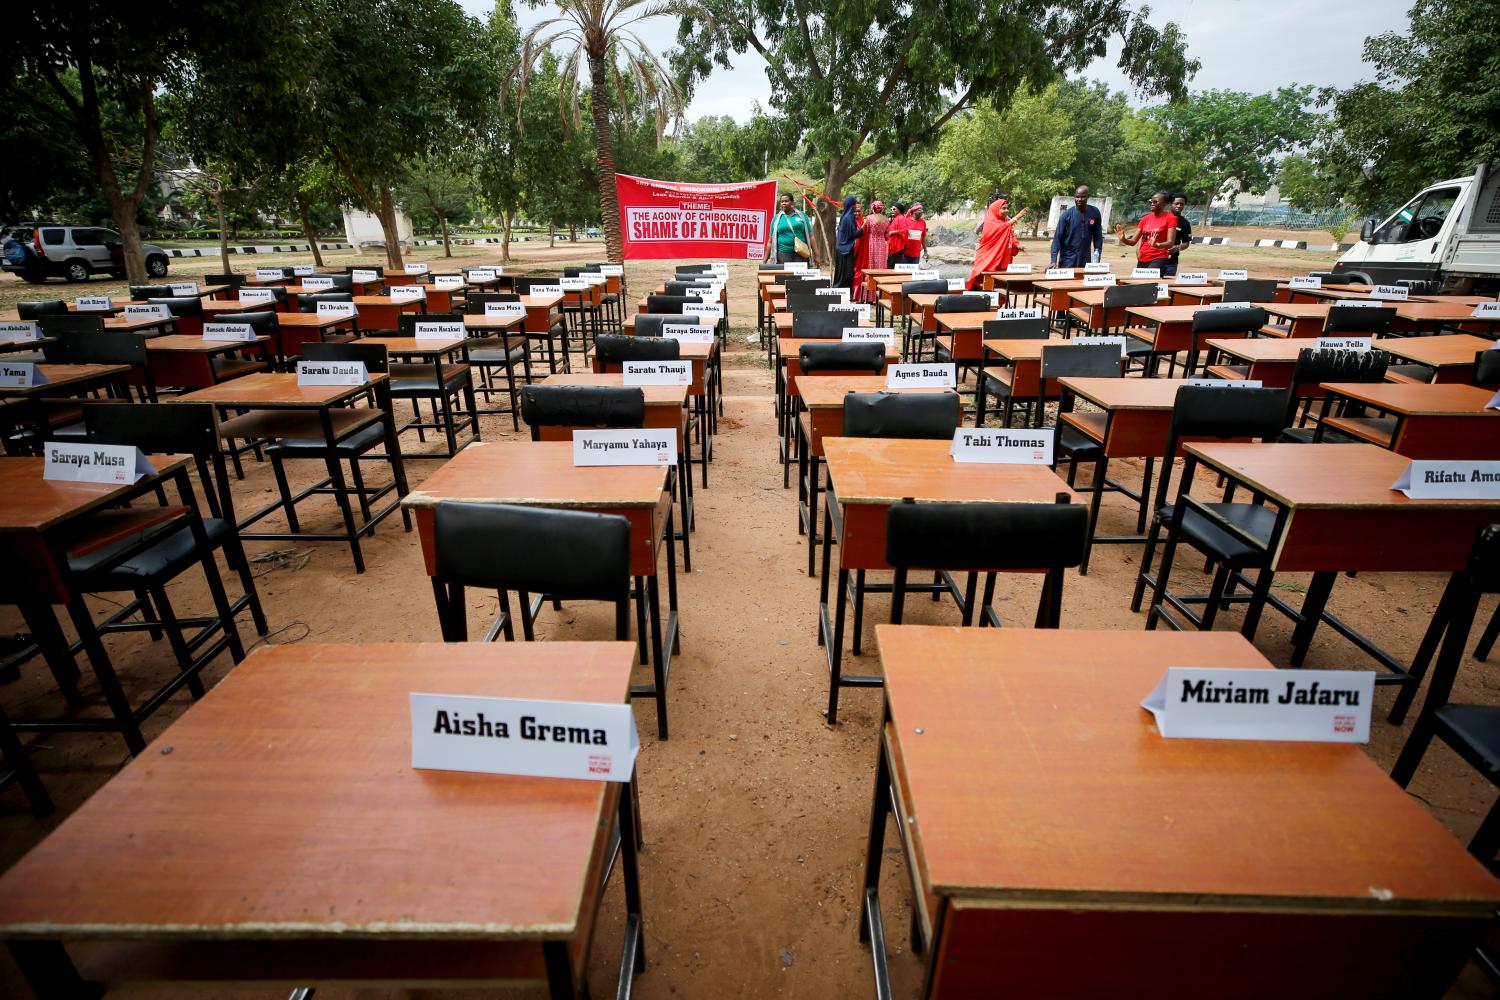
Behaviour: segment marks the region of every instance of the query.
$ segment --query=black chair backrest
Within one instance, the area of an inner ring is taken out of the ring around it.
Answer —
[[[485,314],[485,306],[489,303],[516,303],[521,301],[521,297],[518,293],[485,292],[471,292],[466,296],[465,303],[466,312],[470,314],[481,315]]]
[[[925,439],[950,440],[961,419],[961,401],[955,392],[907,393],[875,392],[871,393],[849,393],[844,397],[843,418],[843,435],[847,437]]]
[[[103,402],[84,407],[84,422],[89,441],[97,443],[134,445],[148,454],[220,455],[216,415],[212,403],[174,402],[169,405],[149,405],[119,402]]]
[[[1040,376],[1043,380],[1064,377],[1118,377],[1122,375],[1122,358],[1118,347],[1111,344],[1061,344],[1044,346],[1041,350]]]
[[[173,317],[202,317],[204,313],[202,298],[196,297],[165,297],[148,299],[148,304],[165,306]]]
[[[221,285],[236,289],[245,284],[246,276],[242,274],[232,273],[224,274],[205,274],[202,281],[207,285]]]
[[[712,272],[712,265],[707,263],[702,263],[698,264],[678,264],[675,269],[677,274],[708,274]]]
[[[683,306],[689,303],[697,303],[697,299],[682,295],[661,295],[653,294],[647,296],[647,312],[659,314],[682,314]]]
[[[1044,317],[1000,320],[987,320],[982,324],[982,339],[1041,340],[1047,340],[1050,334],[1049,321]]]
[[[1192,327],[1194,334],[1226,334],[1231,333],[1250,334],[1260,330],[1269,320],[1267,312],[1258,306],[1247,306],[1241,308],[1229,309],[1201,309],[1193,314]]]
[[[314,294],[305,294],[298,297],[300,311],[306,313],[316,313],[318,302],[352,302],[353,296],[351,292],[345,291],[336,291]]]
[[[333,290],[339,292],[352,292],[353,288],[353,280],[351,276],[347,274],[336,274],[332,275],[325,275],[331,279]]]
[[[1388,357],[1378,349],[1366,351],[1306,348],[1300,351],[1292,375],[1293,395],[1297,386],[1320,382],[1343,382],[1376,383],[1383,382],[1388,366]]]
[[[279,304],[284,304],[288,301],[288,297],[285,285],[267,285],[265,286],[257,286],[255,291],[265,291],[270,293],[274,301]],[[242,294],[245,289],[241,289]]]
[[[439,581],[489,589],[555,596],[560,599],[618,601],[628,599],[631,587],[629,520],[619,515],[497,504],[442,501],[434,511],[434,575]]]
[[[1377,307],[1341,306],[1334,304],[1330,308],[1323,332],[1328,335],[1344,333],[1378,336],[1388,333],[1397,315],[1396,307]]]
[[[978,312],[987,311],[994,309],[988,296],[981,294],[955,294],[951,295],[941,295],[936,301],[934,308],[934,313]]]
[[[402,337],[416,337],[416,324],[439,322],[456,323],[463,324],[463,313],[441,313],[407,314],[403,313],[398,316],[398,335]]]
[[[948,292],[948,282],[944,279],[925,279],[921,280],[903,282],[901,286],[902,296],[914,294],[942,294]]]
[[[697,300],[701,297],[697,294],[700,290],[706,295],[710,287],[707,281],[678,281],[674,280],[663,283],[666,295],[687,297],[691,300]]]
[[[1274,441],[1281,433],[1287,390],[1270,388],[1243,388],[1183,385],[1176,392],[1171,422],[1172,454],[1179,439],[1190,437],[1217,438],[1256,438]]]
[[[249,324],[256,335],[271,336],[279,331],[279,325],[278,314],[274,311],[257,311],[232,314],[225,317],[224,322],[241,323]]]
[[[1086,505],[1066,503],[899,503],[888,507],[886,561],[896,568],[963,570],[1011,570],[1077,567],[1082,561],[1087,536],[1088,510]]]
[[[522,389],[522,417],[530,426],[632,428],[643,427],[645,411],[644,393],[640,387],[614,387],[559,385],[529,385]]]
[[[584,269],[577,266],[565,266],[563,270],[563,277],[575,278],[581,276]]]
[[[758,270],[765,271],[779,270],[784,266],[779,262],[774,261],[770,262],[763,262],[759,264]]]
[[[1106,286],[1103,303],[1104,309],[1150,305],[1157,303],[1157,287],[1155,283],[1148,282],[1137,284]]]
[[[331,343],[309,342],[302,346],[302,358],[311,361],[349,362],[359,361],[365,364],[366,371],[371,374],[384,373],[389,370],[388,353],[386,345],[355,341],[347,343]]]
[[[1477,352],[1475,362],[1474,384],[1484,386],[1492,386],[1500,383],[1500,349],[1494,348]]]
[[[841,300],[836,296],[828,296],[811,293],[793,293],[789,292],[786,298],[786,310],[794,313],[828,311],[829,307],[835,304],[840,304]]]
[[[879,342],[857,341],[820,344],[803,344],[799,351],[799,365],[802,372],[808,374],[831,371],[867,372],[877,374],[885,369],[885,346]]]
[[[680,314],[661,314],[641,313],[635,315],[634,320],[635,332],[638,337],[662,337],[662,328],[663,323],[683,323],[688,321]]]
[[[835,312],[821,311],[793,312],[792,336],[797,338],[840,339],[844,328],[858,325],[858,318],[853,314],[843,310]]]
[[[149,299],[170,297],[174,297],[174,290],[168,285],[130,285],[129,294],[134,301],[143,302]]]
[[[807,293],[822,288],[832,288],[832,282],[830,278],[815,278],[793,275],[788,277],[785,285],[788,295],[795,293]]]
[[[101,330],[61,332],[47,332],[47,336],[56,338],[55,342],[43,346],[44,355],[49,363],[70,364],[105,364],[138,366],[144,369],[148,366],[148,358],[142,336]]]
[[[1276,279],[1241,279],[1224,282],[1222,301],[1228,303],[1264,303],[1273,301],[1278,289]]]
[[[45,313],[37,318],[42,334],[47,337],[62,337],[77,334],[104,334],[103,318],[100,314],[86,313],[65,313]]]
[[[680,360],[680,343],[673,338],[631,336],[601,333],[597,335],[595,343],[598,360],[603,364],[619,364],[630,361]]]
[[[1311,271],[1308,276],[1320,278],[1323,285],[1346,285],[1359,283],[1355,275],[1349,272]]]
[[[69,313],[67,302],[63,300],[50,300],[46,301],[27,301],[17,303],[17,314],[19,319],[25,321],[36,320],[45,315],[65,315]]]

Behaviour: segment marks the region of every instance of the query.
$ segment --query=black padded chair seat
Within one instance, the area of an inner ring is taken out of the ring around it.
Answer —
[[[146,584],[152,579],[170,578],[182,573],[201,559],[191,530],[184,526],[172,531],[145,550],[116,566],[92,576],[88,582],[91,590],[133,590]],[[78,557],[69,557],[70,568],[76,573],[89,574],[130,545],[137,544],[137,540],[127,540]],[[204,520],[205,533],[213,546],[217,547],[237,529],[231,521],[218,518],[208,518]],[[161,526],[149,534],[160,534],[168,526]]]
[[[1013,376],[1013,370],[1009,368],[993,368],[985,370],[985,388],[988,392],[1002,396],[1009,396],[1012,390],[1011,380]]]
[[[525,352],[524,346],[518,346],[507,351],[500,348],[481,348],[476,350],[470,349],[468,356],[471,362],[482,364],[516,364],[523,361]]]
[[[1386,373],[1388,381],[1411,383],[1429,383],[1434,375],[1434,369],[1420,364],[1410,363],[1412,364],[1396,364],[1387,366]]]
[[[393,398],[434,395],[440,391],[451,392],[461,387],[469,371],[468,364],[443,365],[441,391],[431,365],[411,364],[392,364],[390,368],[391,381],[390,392]]]
[[[1317,430],[1316,426],[1290,427],[1283,430],[1281,440],[1287,443],[1314,443]],[[1331,428],[1326,428],[1320,443],[1344,444],[1369,443]]]
[[[1097,441],[1086,436],[1075,428],[1065,423],[1060,425],[1057,446],[1061,452],[1075,461],[1082,462],[1098,461],[1103,455],[1102,445]]]
[[[1452,729],[1460,740],[1479,753],[1492,771],[1500,768],[1500,706],[1449,703],[1437,709],[1435,714],[1438,720]]]
[[[1204,505],[1219,517],[1260,541],[1262,546],[1255,547],[1190,508],[1183,521],[1181,538],[1218,562],[1236,566],[1251,564],[1264,558],[1276,520],[1276,511],[1254,504],[1230,503],[1212,503]],[[1170,524],[1173,514],[1172,505],[1163,505],[1157,513],[1164,525]]]
[[[355,457],[382,442],[384,432],[382,422],[377,420],[338,440],[333,451],[340,457]],[[286,438],[269,445],[267,451],[291,457],[300,455],[321,454],[328,450],[326,442],[320,438]]]

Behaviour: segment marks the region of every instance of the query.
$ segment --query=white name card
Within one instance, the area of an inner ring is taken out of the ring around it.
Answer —
[[[84,296],[75,299],[75,310],[80,312],[97,311],[110,311],[114,308],[110,298],[102,296]]]
[[[1206,284],[1208,281],[1208,272],[1180,272],[1176,277],[1176,283],[1183,285],[1191,285]]]
[[[598,272],[606,276],[614,276],[618,277],[623,275],[623,265],[617,264],[601,264]]]
[[[1164,283],[1158,283],[1156,286],[1158,300],[1167,299],[1170,295],[1170,289],[1168,284]]]
[[[622,363],[623,383],[628,386],[661,385],[690,385],[692,380],[692,362],[687,360],[661,360],[657,361],[627,361]]]
[[[353,317],[357,315],[357,308],[353,302],[318,302],[316,315],[321,318],[337,317],[342,318]]]
[[[355,269],[350,272],[350,277],[352,281],[365,283],[372,282],[380,281],[380,275],[375,269]]]
[[[923,270],[918,270],[911,272],[911,280],[938,280],[941,276],[938,270],[934,269],[927,269]]]
[[[1171,666],[1141,705],[1152,714],[1164,738],[1185,738],[1358,743],[1367,742],[1375,675],[1373,671],[1325,670],[1268,670]]]
[[[302,386],[335,386],[362,385],[369,380],[365,364],[359,361],[343,362],[299,360],[297,364],[297,385]]]
[[[1495,302],[1487,302],[1475,304],[1472,314],[1473,318],[1480,319],[1500,320],[1500,301]]]
[[[526,314],[526,309],[524,304],[520,302],[486,302],[484,306],[484,314],[491,317],[524,318]]]
[[[1111,269],[1111,263],[1107,262],[1094,262],[1092,263],[1086,263],[1083,268],[1084,274],[1091,274],[1108,273]]]
[[[388,293],[393,301],[425,300],[427,290],[421,285],[413,284],[393,285],[388,287]]]
[[[414,338],[421,340],[443,340],[462,339],[466,337],[466,329],[462,321],[427,321],[414,323]]]
[[[1047,268],[1044,277],[1047,280],[1070,280],[1074,277],[1074,273],[1073,269],[1065,268]]]
[[[130,320],[155,320],[159,321],[171,319],[171,314],[167,307],[159,304],[148,304],[140,305],[133,304],[125,306],[124,317]]]
[[[581,277],[573,276],[575,277],[564,277],[560,278],[558,283],[561,290],[566,292],[573,291],[584,291],[588,290],[589,286],[588,282]]]
[[[809,263],[801,261],[790,261],[783,264],[782,268],[785,272],[792,273],[799,273],[806,272],[809,268]]]
[[[842,328],[841,340],[845,342],[879,342],[889,348],[894,346],[895,336],[895,328],[887,327],[866,327],[855,326]]]
[[[1218,280],[1222,282],[1234,280],[1244,280],[1248,279],[1248,271],[1244,269],[1220,269],[1218,276]]]
[[[294,276],[301,277],[316,275],[315,266],[310,264],[304,265],[293,265],[291,268]]]
[[[1093,274],[1086,274],[1083,279],[1084,285],[1094,287],[1106,287],[1116,285],[1117,281],[1116,276],[1110,273],[1097,273]]]
[[[281,268],[256,268],[255,275],[258,280],[285,280],[285,271]]]
[[[1373,348],[1373,337],[1338,337],[1320,336],[1315,339],[1315,348],[1321,350],[1329,349],[1334,350],[1368,351]]]
[[[837,298],[841,301],[846,302],[849,300],[850,290],[846,288],[822,288],[814,290],[815,295],[820,296]]]
[[[154,474],[155,468],[138,448],[126,445],[103,445],[79,443],[47,442],[45,446],[44,480],[53,481],[94,483],[110,485],[133,484],[144,476]]]
[[[1392,487],[1413,499],[1500,499],[1500,461],[1458,460],[1413,460]]]
[[[919,263],[897,263],[893,269],[898,272],[914,273],[922,269]]]
[[[977,294],[984,294],[987,298],[990,306],[998,308],[1002,300],[1002,293],[998,290],[976,293]]]
[[[1241,309],[1252,308],[1251,304],[1240,302],[1223,302],[1221,301],[1208,304],[1207,309],[1212,310]]]
[[[404,273],[410,275],[422,275],[428,273],[429,269],[429,265],[421,262],[415,263],[404,263]]]
[[[48,384],[48,380],[37,364],[30,362],[0,362],[0,387],[11,388],[26,388]]]
[[[871,318],[872,305],[868,303],[851,303],[845,302],[829,306],[829,312],[842,311],[852,313],[857,316],[860,323]]]
[[[1127,339],[1123,336],[1075,336],[1068,342],[1073,345],[1112,345],[1117,346],[1121,357],[1125,356],[1127,345]]]
[[[1029,274],[1033,273],[1033,265],[1029,263],[1011,263],[1005,268],[1005,273],[1010,274]]]
[[[528,294],[535,296],[562,295],[563,289],[560,283],[534,283],[530,285]]]
[[[242,302],[273,302],[277,300],[275,294],[271,289],[242,287],[238,293],[238,300]]]
[[[1369,299],[1348,299],[1346,300],[1337,300],[1331,304],[1330,310],[1337,309],[1355,309],[1364,308],[1373,309],[1386,308],[1381,302]]]
[[[36,340],[40,338],[39,327],[37,323],[32,321],[19,321],[17,322],[0,322],[0,342],[11,342]]]
[[[1183,380],[1182,384],[1197,387],[1241,389],[1258,388],[1263,388],[1262,380],[1236,379],[1195,378],[1188,378]]]
[[[1131,275],[1132,278],[1147,278],[1154,279],[1162,277],[1160,268],[1133,267]]]
[[[953,292],[962,292],[965,288],[965,280],[961,278],[951,278],[947,279],[948,291]]]
[[[253,341],[257,340],[257,335],[250,324],[241,322],[204,322],[202,338],[207,341]]]
[[[627,429],[575,430],[573,434],[573,458],[575,466],[671,466],[677,463],[676,428]]]
[[[302,277],[301,284],[302,288],[313,291],[333,289],[334,285],[333,277],[325,276],[310,276]]]
[[[184,282],[182,283],[172,283],[168,285],[174,297],[197,297],[200,293],[200,289],[198,283],[194,282]]]
[[[1410,292],[1408,287],[1399,285],[1384,285],[1376,284],[1370,291],[1369,298],[1381,301],[1405,301],[1409,299]]]
[[[1043,318],[1043,311],[1041,307],[1011,307],[997,309],[995,319],[1000,320],[1033,319]]]
[[[460,288],[464,287],[464,278],[460,275],[437,275],[432,280],[433,288],[448,290]]]
[[[589,703],[414,693],[410,693],[413,768],[621,782],[630,781],[640,743],[629,704]]]
[[[1293,276],[1289,279],[1288,286],[1291,289],[1317,289],[1322,287],[1322,281],[1321,277],[1304,275],[1305,276]]]
[[[606,276],[598,272],[585,272],[579,276],[583,280],[591,287],[605,284],[607,280]]]
[[[886,388],[914,387],[923,388],[956,388],[957,367],[956,363],[936,364],[909,363],[888,365],[886,376]]]
[[[677,340],[684,343],[713,343],[715,339],[715,332],[712,326],[690,323],[675,323],[663,322],[660,328],[662,337]]]
[[[1017,430],[1013,429],[994,429],[958,428],[954,433],[949,453],[955,462],[970,463],[1051,465],[1053,461],[1055,430],[1050,428]]]
[[[490,281],[496,279],[502,269],[491,267],[483,268],[471,268],[466,272],[469,280],[476,281]]]
[[[694,315],[716,319],[724,317],[724,308],[721,304],[695,303],[685,303],[682,308],[682,315]]]

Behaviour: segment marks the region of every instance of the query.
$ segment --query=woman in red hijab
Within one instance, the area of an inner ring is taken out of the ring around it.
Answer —
[[[1025,209],[1012,220],[1008,213],[1008,195],[1000,194],[989,204],[982,227],[979,243],[967,287],[970,291],[982,289],[984,271],[1003,271],[1022,250],[1014,231],[1014,222],[1019,221],[1026,215]]]

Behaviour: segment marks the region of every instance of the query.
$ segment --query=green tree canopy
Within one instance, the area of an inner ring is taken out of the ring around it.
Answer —
[[[1054,84],[1038,92],[1022,91],[1002,110],[985,101],[956,119],[944,131],[937,152],[938,167],[952,186],[977,205],[986,205],[992,192],[1008,192],[1013,210],[1033,209],[1033,222],[1043,217],[1052,197],[1068,188],[1077,148],[1068,116],[1056,103],[1057,89]]]

